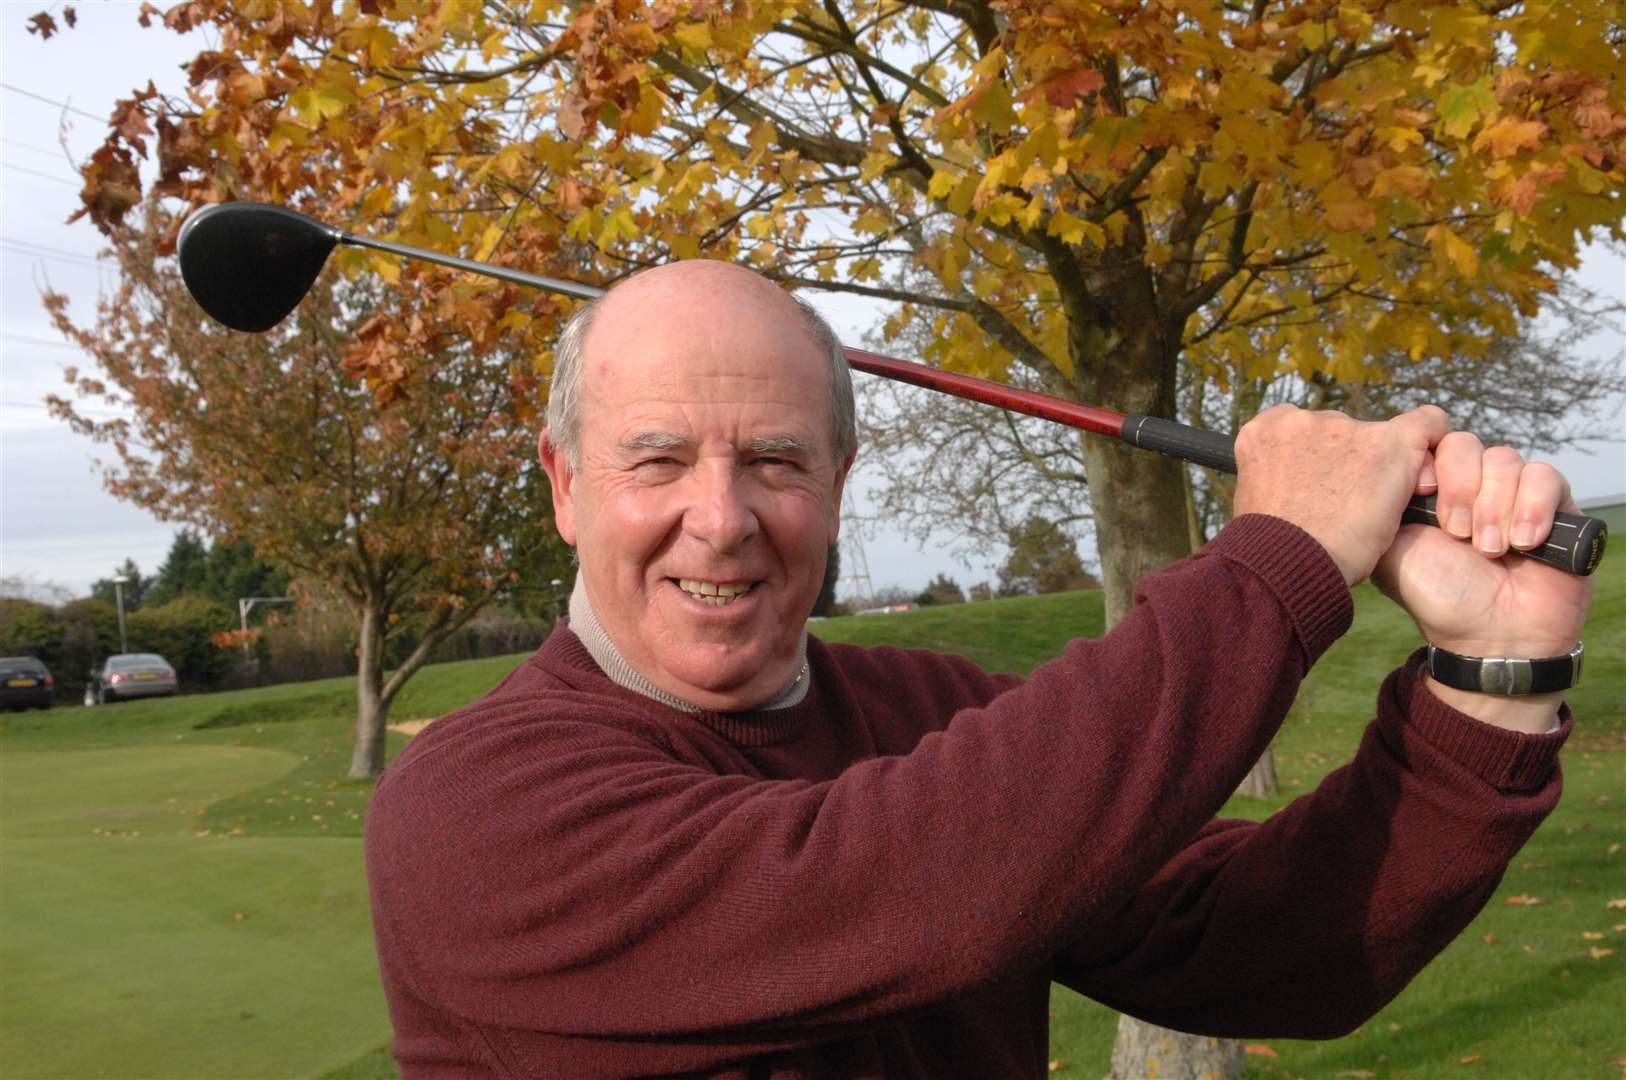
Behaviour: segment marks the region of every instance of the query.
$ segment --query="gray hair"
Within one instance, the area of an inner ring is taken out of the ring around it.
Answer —
[[[583,348],[602,298],[585,304],[575,312],[562,328],[555,346],[546,415],[552,445],[563,451],[572,470],[579,469],[579,445],[581,418],[581,372]],[[831,390],[832,436],[836,460],[843,463],[857,451],[856,416],[850,368],[844,351],[834,331],[816,309],[798,297],[791,296],[801,312],[807,332],[831,365]]]

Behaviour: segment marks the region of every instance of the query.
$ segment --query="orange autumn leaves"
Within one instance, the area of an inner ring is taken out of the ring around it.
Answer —
[[[207,26],[219,43],[190,66],[185,98],[132,95],[86,173],[86,209],[104,226],[119,220],[140,192],[133,162],[156,147],[163,193],[196,204],[253,194],[409,243],[597,281],[651,262],[705,255],[746,261],[795,278],[884,291],[891,268],[920,273],[899,318],[934,322],[932,361],[997,376],[1012,354],[987,348],[989,320],[1011,327],[1031,346],[1024,359],[1068,376],[1078,364],[1131,364],[1134,328],[1089,307],[1091,278],[1130,271],[1153,280],[1165,327],[1204,368],[1380,378],[1376,356],[1470,352],[1532,310],[1589,229],[1615,227],[1621,216],[1626,119],[1608,3],[1546,0],[1488,10],[1461,2],[1265,3],[1238,9],[1207,3],[1007,3],[999,19],[941,5],[676,2],[512,5],[261,5],[193,0],[162,16],[172,30]],[[358,251],[339,261],[349,273],[382,272],[456,333],[528,349],[545,375],[555,306],[490,283],[461,280]],[[386,328],[355,350],[351,366],[384,387],[409,379],[416,350],[406,329]]]

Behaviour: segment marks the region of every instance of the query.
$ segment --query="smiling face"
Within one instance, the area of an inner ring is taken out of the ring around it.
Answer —
[[[837,537],[841,490],[850,461],[837,460],[832,433],[830,367],[794,302],[772,284],[744,269],[717,262],[686,262],[648,271],[621,285],[602,301],[583,344],[576,470],[543,433],[541,459],[552,484],[557,524],[565,540],[577,548],[584,587],[597,617],[627,663],[662,690],[703,708],[726,711],[748,708],[775,696],[792,677],[803,628],[821,587],[828,548]]]

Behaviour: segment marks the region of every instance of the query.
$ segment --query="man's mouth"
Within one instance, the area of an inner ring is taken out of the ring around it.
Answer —
[[[677,579],[678,586],[689,595],[700,602],[709,606],[724,606],[730,604],[740,596],[750,591],[757,583],[722,583],[689,579]]]

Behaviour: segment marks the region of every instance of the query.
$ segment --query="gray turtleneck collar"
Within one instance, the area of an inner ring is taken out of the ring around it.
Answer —
[[[594,661],[612,682],[681,711],[697,713],[710,711],[688,703],[660,689],[627,662],[598,620],[588,599],[582,575],[579,571],[569,602],[570,630],[576,634]],[[807,694],[812,678],[802,677],[807,671],[807,634],[804,626],[791,679],[778,694],[754,708],[761,710],[776,710],[799,704]]]

